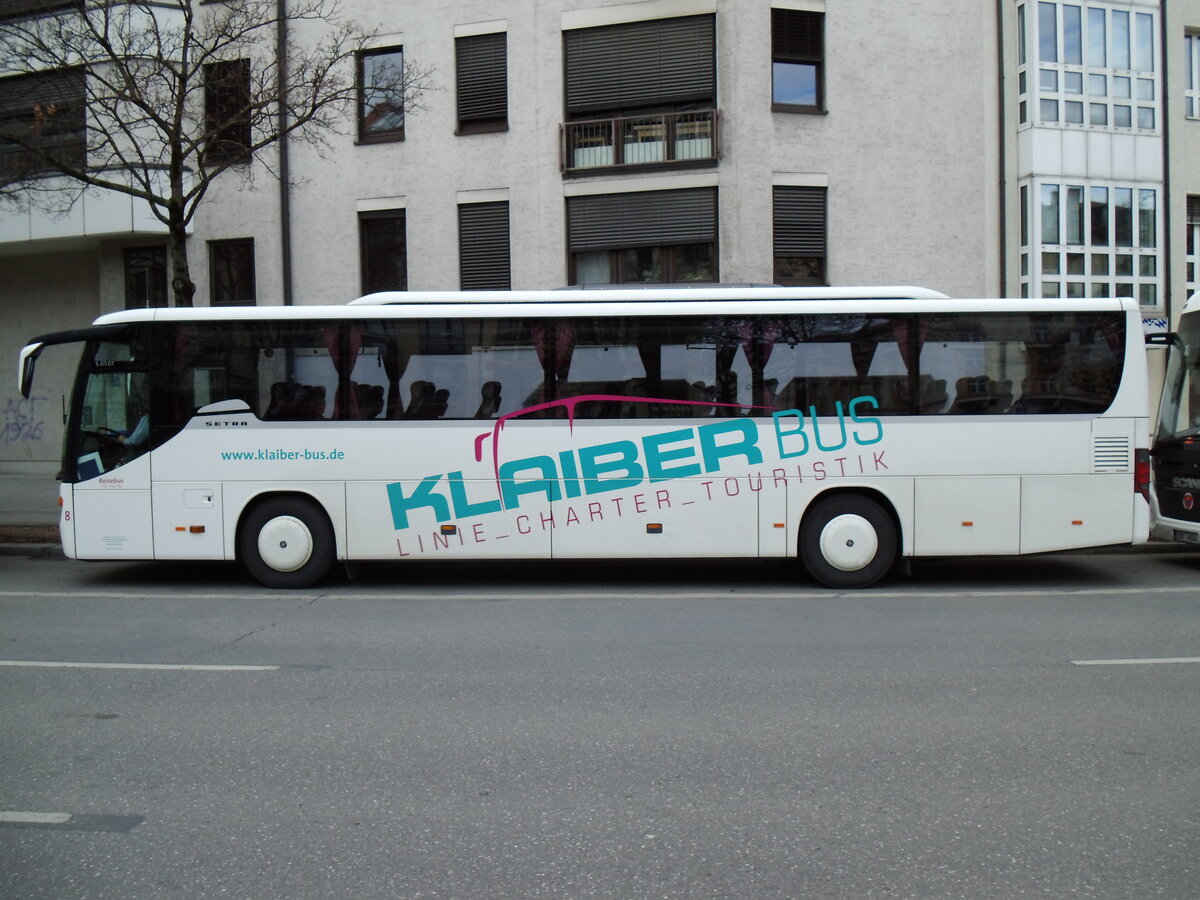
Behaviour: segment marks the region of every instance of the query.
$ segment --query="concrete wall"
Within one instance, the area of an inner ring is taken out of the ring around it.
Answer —
[[[841,1],[826,10],[826,115],[771,112],[770,0],[664,0],[599,7],[583,2],[429,4],[405,2],[356,4],[355,17],[383,25],[379,46],[402,45],[409,60],[436,69],[425,106],[407,117],[405,141],[357,146],[351,133],[334,137],[324,157],[302,144],[291,147],[293,261],[296,303],[339,302],[360,292],[357,213],[373,209],[404,208],[407,216],[409,285],[413,290],[458,288],[457,203],[507,197],[512,222],[512,277],[515,288],[551,288],[567,282],[565,198],[568,194],[712,185],[719,187],[721,278],[731,282],[769,282],[772,278],[771,187],[775,183],[829,185],[829,278],[834,283],[917,283],[962,296],[997,294],[1001,270],[997,29],[994,6],[918,0],[896,16],[894,5],[876,0]],[[563,27],[716,11],[718,103],[722,118],[722,159],[712,169],[564,179],[559,170],[559,129],[563,119]],[[220,186],[199,218],[191,258],[195,272],[206,272],[204,239],[255,236],[260,303],[279,303],[279,195],[273,182],[257,174],[249,187],[233,178]],[[454,31],[484,23],[509,35],[509,130],[501,133],[455,136]],[[820,0],[796,4],[821,10]]]
[[[54,462],[61,458],[63,397],[69,395],[79,355],[79,346],[48,347],[39,362],[31,398],[23,399],[17,389],[17,362],[20,351],[30,337],[55,330],[77,327],[90,323],[99,312],[98,290],[100,263],[99,252],[86,251],[0,259],[0,312],[5,326],[0,330],[0,358],[5,361],[0,389],[0,405],[4,411],[3,431],[0,437],[0,466],[12,471],[28,464]]]

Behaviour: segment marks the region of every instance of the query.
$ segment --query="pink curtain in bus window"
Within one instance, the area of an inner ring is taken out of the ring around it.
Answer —
[[[553,359],[548,363],[546,356],[545,326],[537,324],[531,326],[531,333],[540,364],[545,372],[554,376],[559,380],[567,380],[576,340],[576,331],[573,323],[560,321],[555,323],[554,332]]]
[[[638,352],[646,377],[647,384],[658,385],[661,381],[661,345],[657,342],[643,342],[638,344]]]
[[[1100,331],[1111,351],[1116,352],[1122,348],[1123,328],[1123,322],[1117,319],[1105,317],[1102,322]]]
[[[338,376],[338,388],[335,394],[332,418],[359,418],[358,402],[354,392],[350,390],[351,376],[361,345],[361,333],[358,326],[351,324],[346,328],[347,340],[347,353],[342,355],[342,344],[339,338],[339,329],[334,325],[323,326],[323,337]],[[348,404],[349,416],[343,416],[342,403],[344,397]]]
[[[907,371],[911,373],[915,372],[919,361],[920,350],[923,345],[927,331],[927,325],[923,320],[920,324],[917,335],[911,335],[910,317],[900,317],[892,321],[892,330]],[[914,358],[912,337],[915,337],[916,351],[917,358]]]
[[[867,376],[879,343],[875,339],[866,338],[851,341],[850,349],[853,363],[857,376],[861,379]]]
[[[400,381],[416,348],[415,323],[406,321],[394,323],[392,327],[393,340],[383,358],[383,364],[388,383],[386,418],[391,419],[403,418],[405,409],[403,399],[400,392]]]
[[[764,372],[775,345],[783,332],[778,322],[767,321],[758,334],[754,334],[749,322],[745,322],[740,325],[739,330],[743,350],[750,365],[755,396],[752,402],[755,406],[774,409],[777,395],[763,379]]]
[[[399,383],[403,370],[402,361],[397,354],[386,353],[383,358],[383,365],[388,382],[388,388],[385,415],[387,419],[401,418],[403,407],[399,392]]]
[[[183,373],[186,363],[187,338],[184,327],[176,327],[170,372],[171,378],[170,383],[178,388],[182,387],[181,382]],[[195,407],[185,408],[185,398],[184,391],[180,389],[170,390],[174,408],[171,412],[174,423],[183,423],[194,413]]]

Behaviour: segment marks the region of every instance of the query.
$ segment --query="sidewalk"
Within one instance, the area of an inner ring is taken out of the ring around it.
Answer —
[[[57,549],[59,543],[58,526],[59,513],[58,498],[57,463],[24,463],[7,465],[0,469],[0,546],[13,546],[17,552],[23,549],[20,545],[51,545]]]

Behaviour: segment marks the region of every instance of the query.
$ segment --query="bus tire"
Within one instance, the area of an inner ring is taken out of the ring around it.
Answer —
[[[254,506],[244,518],[239,533],[239,555],[248,571],[263,585],[273,588],[304,588],[316,583],[329,573],[334,559],[334,541],[333,530],[323,509],[313,500],[301,497],[272,497]]]
[[[857,589],[871,586],[890,570],[898,552],[898,534],[896,526],[889,512],[875,500],[860,494],[840,494],[817,500],[804,515],[799,534],[799,550],[802,562],[812,577],[827,587]]]

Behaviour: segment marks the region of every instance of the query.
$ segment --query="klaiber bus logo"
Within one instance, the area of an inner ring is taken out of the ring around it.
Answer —
[[[884,437],[883,421],[871,414],[880,408],[875,396],[860,396],[835,406],[836,415],[819,422],[815,408],[772,411],[769,427],[760,427],[758,419],[741,417],[717,418],[698,425],[653,432],[638,439],[618,439],[503,461],[500,440],[506,426],[514,419],[562,407],[566,412],[568,436],[573,436],[577,405],[595,401],[681,405],[693,403],[713,408],[712,402],[591,394],[530,406],[499,417],[491,430],[475,437],[472,457],[478,466],[490,454],[490,478],[495,488],[470,497],[462,469],[429,475],[418,482],[398,482],[386,485],[394,529],[401,532],[412,528],[414,518],[446,523],[520,510],[524,504],[567,501],[633,491],[626,502],[670,509],[670,491],[657,487],[647,496],[635,492],[680,479],[699,479],[710,500],[745,489],[752,491],[785,486],[788,479],[815,480],[887,470],[884,451],[875,447]],[[563,525],[581,523],[596,510],[590,501],[578,510],[570,503],[560,511]],[[527,516],[518,518],[515,529],[522,534],[539,524]],[[716,404],[736,410],[755,408],[732,404]],[[542,528],[555,527],[552,520],[539,522]]]

